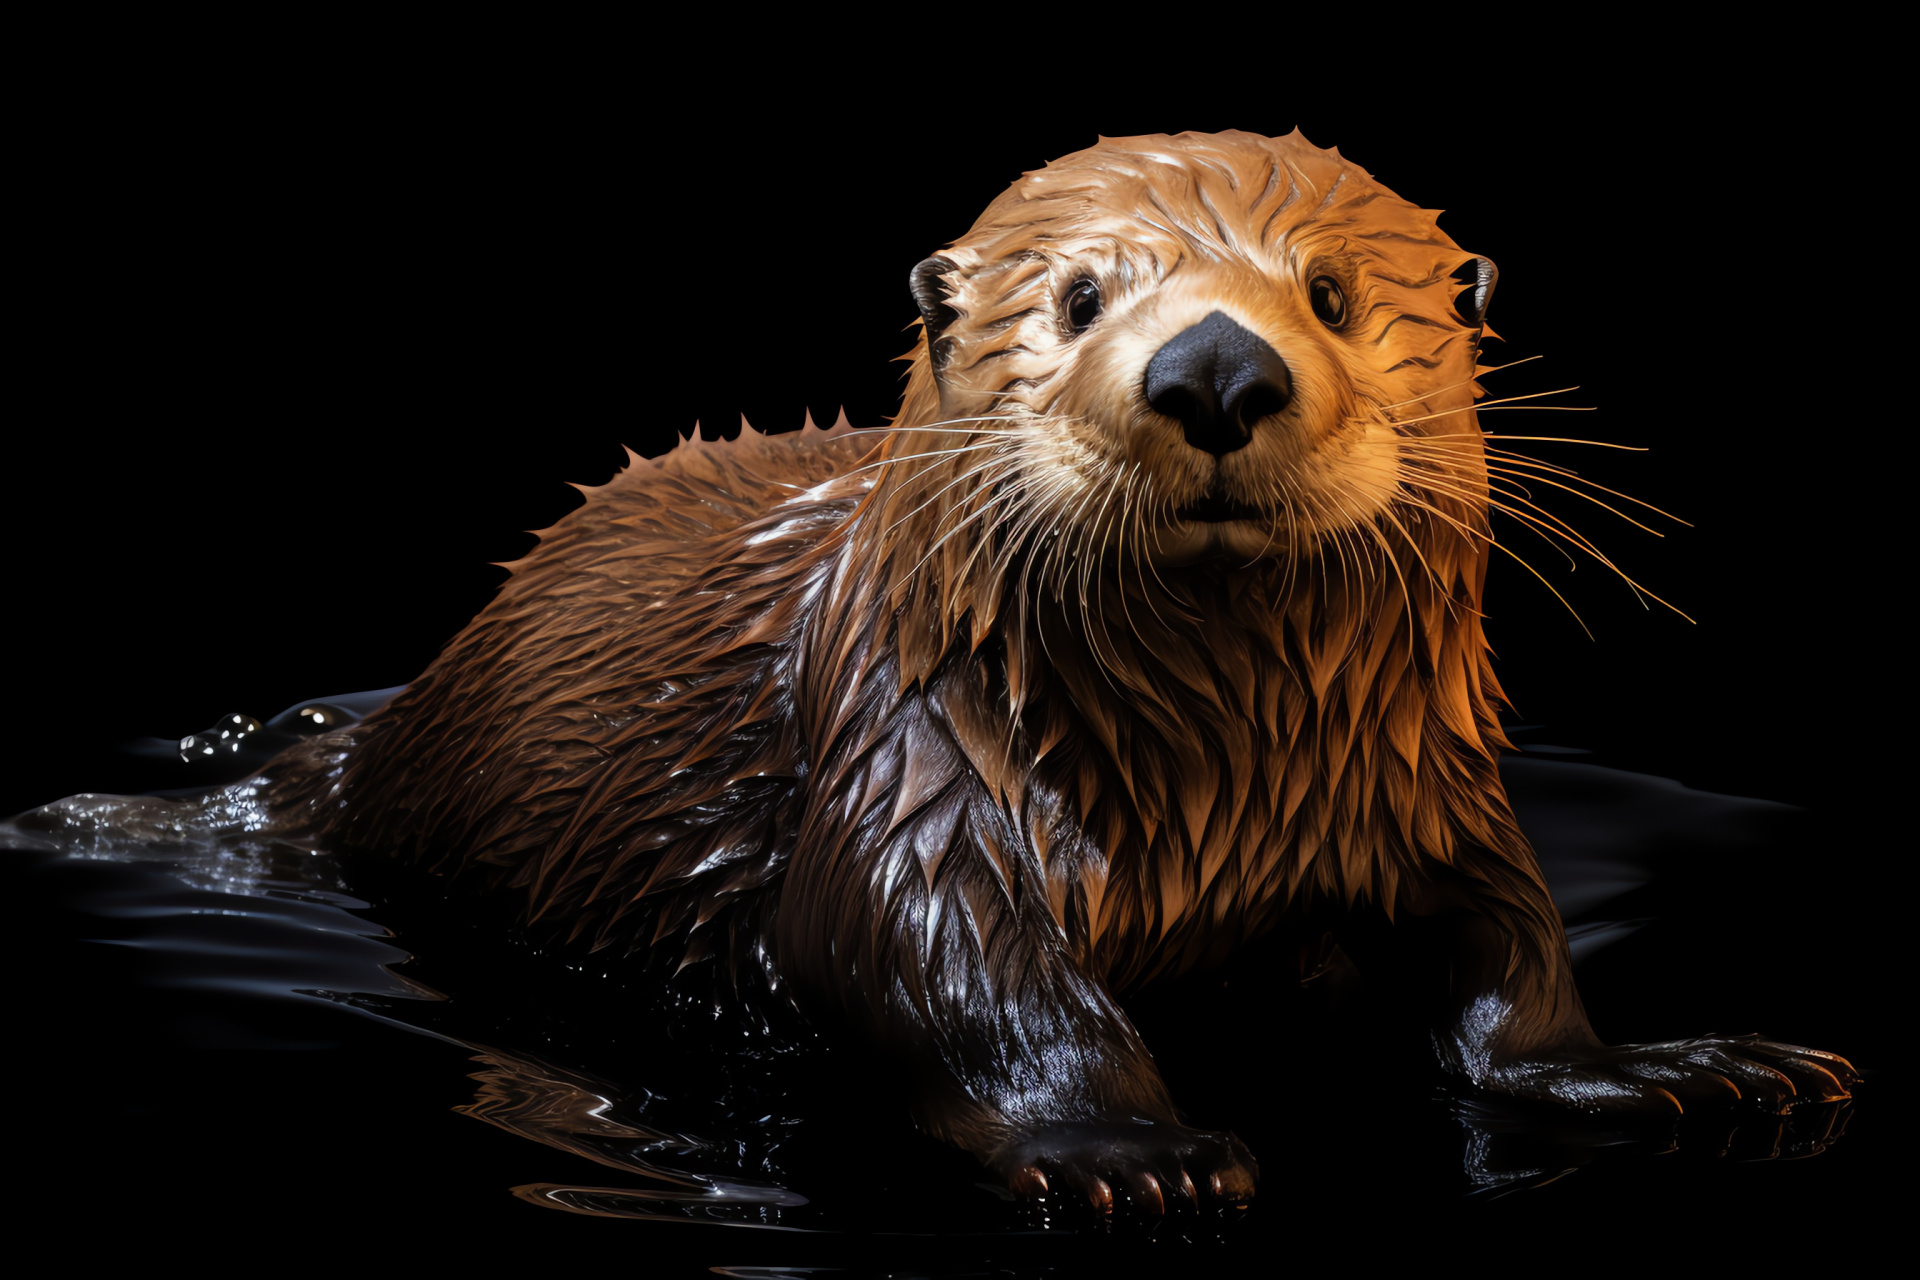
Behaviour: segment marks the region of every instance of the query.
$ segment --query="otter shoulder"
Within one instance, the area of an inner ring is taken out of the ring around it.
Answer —
[[[602,486],[577,485],[587,502],[542,538],[571,523],[616,523],[627,540],[655,537],[679,542],[725,533],[766,515],[773,508],[849,470],[882,434],[855,433],[843,415],[833,426],[821,429],[808,420],[799,431],[765,435],[744,422],[736,440],[706,441],[696,432],[663,455],[645,459],[628,449],[628,464]]]

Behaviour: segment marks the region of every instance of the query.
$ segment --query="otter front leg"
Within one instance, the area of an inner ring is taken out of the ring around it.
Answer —
[[[975,1154],[1017,1193],[1081,1195],[1103,1209],[1121,1202],[1155,1213],[1181,1200],[1244,1199],[1253,1191],[1257,1167],[1233,1136],[1182,1126],[1150,1054],[1099,978],[1088,971],[1051,903],[1044,866],[970,768],[940,757],[952,743],[911,706],[893,709],[893,728],[906,723],[916,750],[910,762],[889,757],[884,740],[865,760],[901,770],[891,788],[856,772],[835,781],[846,788],[810,806],[781,890],[774,922],[778,966],[808,1009],[832,1009],[865,1032],[912,1077],[916,1118],[926,1131]]]
[[[1661,1043],[1606,1046],[1594,1035],[1573,982],[1566,932],[1534,867],[1468,850],[1448,873],[1410,892],[1403,904],[1436,932],[1447,988],[1437,993],[1435,1044],[1444,1065],[1485,1090],[1597,1112],[1674,1114],[1693,1104],[1748,1099],[1777,1114],[1797,1099],[1833,1100],[1847,1097],[1857,1078],[1849,1062],[1833,1054],[1744,1035],[1721,1035]]]
[[[988,948],[975,952],[967,936],[973,925],[943,935],[941,946],[953,947],[927,975],[935,984],[931,1000],[894,1023],[888,1037],[914,1061],[919,1077],[918,1118],[925,1129],[974,1153],[1017,1193],[1079,1195],[1104,1211],[1119,1202],[1160,1214],[1175,1203],[1238,1202],[1253,1194],[1258,1168],[1243,1144],[1231,1134],[1194,1130],[1182,1125],[1147,1049],[1104,987],[1073,964],[1057,940],[1023,935],[1017,911],[968,903],[974,923],[987,919]]]

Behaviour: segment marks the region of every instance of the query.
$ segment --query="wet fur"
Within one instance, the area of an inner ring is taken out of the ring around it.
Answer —
[[[277,810],[343,840],[523,896],[528,924],[597,947],[717,963],[868,1028],[921,1074],[926,1127],[990,1158],[1022,1126],[1132,1115],[1171,1121],[1174,1107],[1112,994],[1149,976],[1216,960],[1290,911],[1371,904],[1391,915],[1442,882],[1461,883],[1499,930],[1520,1017],[1539,1021],[1533,1043],[1578,1014],[1563,934],[1494,768],[1503,741],[1480,606],[1489,547],[1486,464],[1472,408],[1480,330],[1454,308],[1467,253],[1356,166],[1303,140],[1227,136],[1110,140],[1017,182],[942,259],[938,342],[918,341],[895,432],[819,431],[682,446],[629,466],[544,535],[490,604],[407,691],[365,722],[283,758],[267,774]],[[1205,488],[1179,443],[1117,372],[1188,312],[1224,300],[1278,340],[1299,372],[1298,424],[1223,462],[1220,481],[1273,515],[1261,553],[1182,558],[1164,551],[1170,511]],[[1059,321],[1059,294],[1092,261],[1117,299],[1099,343],[1076,338]],[[1330,261],[1349,284],[1352,331],[1329,335],[1304,308],[1302,278]]]

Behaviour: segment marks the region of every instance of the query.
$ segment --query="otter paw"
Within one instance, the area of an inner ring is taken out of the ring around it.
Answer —
[[[1703,1037],[1681,1041],[1599,1048],[1590,1056],[1571,1061],[1522,1061],[1495,1068],[1485,1085],[1518,1097],[1555,1102],[1595,1113],[1677,1115],[1693,1105],[1747,1101],[1777,1115],[1800,1101],[1833,1101],[1847,1098],[1859,1078],[1849,1062],[1835,1054],[1765,1040],[1753,1035]]]
[[[1171,1123],[1119,1121],[1115,1122],[1059,1122],[1023,1128],[986,1161],[1017,1195],[1083,1197],[1099,1212],[1110,1212],[1117,1206],[1152,1215],[1164,1214],[1177,1206],[1242,1205],[1254,1194],[1259,1167],[1243,1143],[1230,1133],[1193,1130]]]

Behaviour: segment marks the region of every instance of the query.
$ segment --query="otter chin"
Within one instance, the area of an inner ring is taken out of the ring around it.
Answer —
[[[1580,1110],[1662,1114],[1736,1098],[1777,1111],[1797,1099],[1845,1097],[1855,1075],[1838,1056],[1744,1036],[1608,1047],[1593,1034],[1573,982],[1566,934],[1499,781],[1501,693],[1483,628],[1490,492],[1475,380],[1496,271],[1354,163],[1295,134],[1110,138],[1019,178],[965,233],[908,273],[921,318],[899,416],[882,431],[814,428],[639,457],[555,526],[422,676],[367,720],[289,748],[254,784],[279,824],[394,857],[521,904],[525,928],[564,942],[711,972],[722,999],[780,998],[850,1031],[912,1082],[914,1122],[979,1157],[1015,1193],[1080,1195],[1099,1208],[1245,1199],[1257,1189],[1256,1156],[1230,1133],[1189,1128],[1117,997],[1143,980],[1209,965],[1275,930],[1335,940],[1364,974],[1411,981],[1440,1063],[1474,1089]]]

